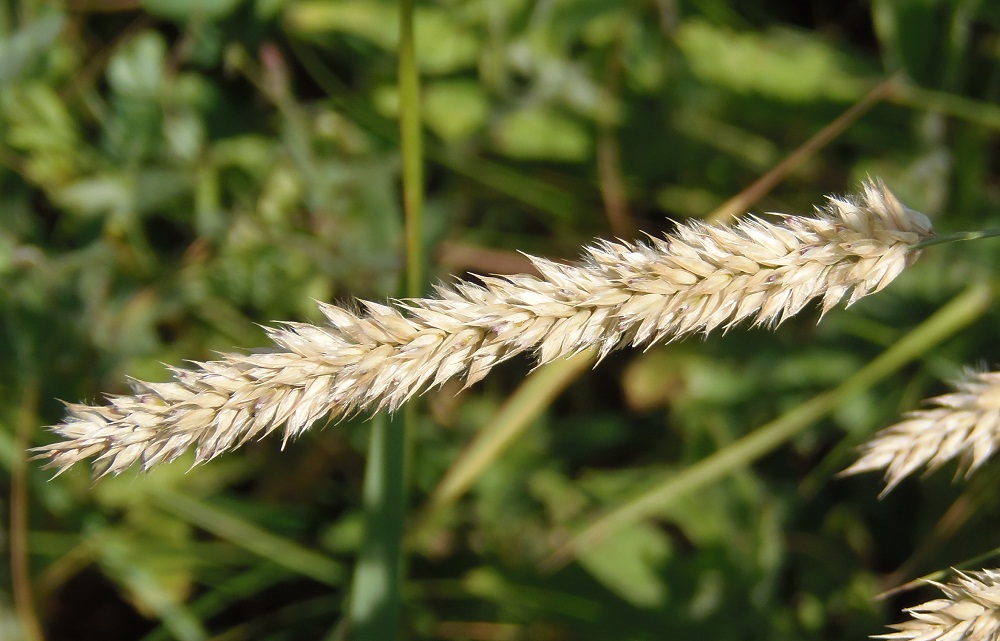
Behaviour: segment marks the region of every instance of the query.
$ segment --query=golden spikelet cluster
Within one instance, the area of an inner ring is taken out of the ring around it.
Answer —
[[[884,469],[885,487],[883,494],[888,493],[901,481],[921,467],[934,471],[950,460],[958,458],[967,475],[978,468],[995,453],[1000,443],[1000,372],[969,372],[955,384],[955,391],[929,400],[933,407],[909,413],[902,421],[883,430],[864,446],[861,456],[853,465],[844,471],[844,475]]]
[[[332,305],[321,305],[328,325],[288,323],[269,331],[279,350],[224,356],[221,360],[197,364],[196,369],[173,369],[174,381],[164,383],[133,382],[134,394],[109,398],[106,406],[70,405],[67,418],[53,429],[62,440],[39,451],[59,471],[92,456],[97,473],[118,473],[137,463],[146,469],[194,447],[198,463],[284,426],[284,439],[296,437],[324,415],[335,419],[362,410],[394,409],[413,396],[460,375],[469,385],[483,378],[496,363],[530,350],[540,364],[593,347],[602,356],[619,346],[648,344],[729,327],[748,318],[755,324],[776,325],[818,298],[824,314],[846,296],[849,304],[888,285],[916,256],[914,246],[933,234],[928,218],[903,206],[881,183],[870,182],[858,198],[833,198],[812,217],[779,215],[776,222],[748,216],[731,227],[687,223],[665,238],[642,243],[602,242],[587,248],[582,263],[568,266],[537,258],[532,260],[542,276],[483,277],[480,284],[463,282],[437,289],[435,298],[408,299],[389,305],[363,302],[360,314]]]
[[[946,595],[906,610],[913,617],[909,621],[889,626],[894,632],[877,636],[882,639],[923,641],[997,641],[1000,637],[1000,570],[995,569],[964,573],[959,572],[957,582],[945,584],[930,581]]]

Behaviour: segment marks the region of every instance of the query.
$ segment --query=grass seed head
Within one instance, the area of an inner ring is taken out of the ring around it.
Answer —
[[[997,641],[1000,637],[1000,570],[987,570],[965,573],[959,572],[957,581],[945,584],[930,581],[944,593],[944,597],[932,600],[906,610],[913,618],[906,622],[890,625],[894,632],[876,636],[881,639],[932,641]]]
[[[847,475],[883,469],[886,484],[883,495],[889,492],[904,479],[922,467],[932,472],[953,459],[958,459],[967,476],[976,470],[994,454],[1000,442],[1000,372],[984,372],[968,371],[955,385],[955,392],[929,399],[927,408],[909,413],[902,421],[883,430],[864,446],[859,459],[841,474]]]
[[[530,350],[540,364],[594,347],[601,356],[624,345],[640,346],[728,328],[750,318],[755,325],[776,326],[818,298],[824,314],[846,296],[849,304],[884,287],[917,257],[913,246],[933,234],[928,218],[903,206],[880,182],[869,182],[856,198],[833,198],[812,217],[780,215],[773,221],[749,216],[729,227],[687,222],[666,238],[634,243],[602,241],[586,249],[583,263],[564,266],[539,257],[532,259],[542,276],[483,277],[480,283],[462,282],[438,289],[434,298],[408,299],[390,306],[362,301],[360,314],[332,305],[320,305],[328,325],[286,323],[268,332],[279,349],[261,353],[229,355],[191,369],[176,369],[171,383],[133,382],[133,395],[112,397],[106,406],[70,405],[65,420],[53,428],[62,440],[37,451],[59,471],[92,456],[96,473],[118,473],[135,464],[147,469],[194,447],[197,462],[207,461],[228,450],[283,427],[285,440],[296,437],[324,415],[334,419],[363,411],[394,410],[415,395],[460,375],[470,384],[483,378],[496,364]]]

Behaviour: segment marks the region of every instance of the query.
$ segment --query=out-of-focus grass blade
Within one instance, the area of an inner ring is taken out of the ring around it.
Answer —
[[[510,397],[450,468],[431,495],[426,508],[426,516],[452,503],[469,489],[484,471],[523,433],[554,398],[595,362],[595,354],[591,349],[566,358],[558,360],[541,367],[529,376]]]
[[[416,420],[415,407],[411,404],[405,412],[403,425],[392,425],[383,413],[371,420],[372,432],[363,487],[366,531],[355,569],[350,606],[352,637],[358,641],[379,641],[398,637],[401,603],[403,522],[406,516],[406,480],[408,435],[413,433]],[[399,4],[399,29],[398,78],[400,90],[400,148],[402,159],[402,190],[405,218],[406,257],[405,292],[408,297],[418,297],[422,292],[424,271],[423,230],[424,186],[420,80],[414,37],[414,0],[402,0]]]
[[[87,545],[94,551],[95,557],[103,571],[122,589],[128,594],[130,599],[159,618],[172,637],[181,641],[201,641],[210,637],[198,618],[183,605],[178,591],[177,576],[172,568],[164,569],[157,561],[155,552],[141,548],[129,533],[115,528],[98,528],[88,534]],[[187,582],[185,578],[180,578],[182,584]]]
[[[270,564],[260,564],[245,572],[236,576],[189,604],[186,611],[198,616],[203,620],[207,620],[229,605],[238,601],[249,597],[262,591],[284,577],[285,573],[280,570],[276,571],[275,566]],[[140,640],[143,641],[168,641],[172,638],[170,629],[166,626],[160,626]]]
[[[706,218],[712,222],[723,222],[744,214],[755,203],[762,198],[781,181],[833,141],[838,138],[852,125],[873,107],[883,101],[894,92],[902,80],[895,75],[878,83],[839,116],[823,127],[759,178],[721,205]]]
[[[19,78],[26,67],[51,49],[52,45],[59,36],[66,21],[65,16],[58,14],[53,14],[41,18],[5,38],[0,39],[0,88]]]
[[[806,429],[819,419],[840,407],[845,399],[890,376],[906,364],[922,355],[935,345],[968,325],[983,314],[992,297],[991,287],[979,282],[971,286],[930,318],[903,337],[864,368],[835,388],[816,396],[730,445],[709,456],[593,521],[569,541],[554,551],[544,564],[549,570],[558,569],[586,550],[604,540],[626,525],[649,517],[680,496],[689,493],[727,476],[769,453]]]
[[[16,448],[15,440],[13,436],[13,429],[5,425],[3,421],[0,421],[0,466],[9,472],[13,467],[15,456],[20,454]]]
[[[535,178],[501,163],[482,158],[427,140],[424,145],[427,158],[469,179],[551,216],[559,222],[569,224],[590,206],[568,190]],[[307,44],[293,39],[290,43],[293,51],[307,73],[330,97],[333,104],[362,126],[391,143],[397,142],[397,132],[364,100],[352,97],[351,93],[324,65],[320,59]]]
[[[185,608],[177,605],[169,596],[161,592],[155,578],[149,576],[140,569],[133,568],[127,571],[119,573],[118,580],[127,586],[147,607],[151,607],[159,618],[163,621],[164,627],[175,640],[182,641],[202,641],[209,638],[209,634],[202,626],[198,618]]]
[[[995,130],[1000,129],[1000,107],[989,103],[972,99],[952,93],[929,90],[910,83],[899,83],[886,99],[890,102],[922,111],[938,112]]]
[[[344,577],[344,569],[339,562],[283,537],[274,534],[228,512],[175,492],[167,491],[156,491],[150,494],[156,505],[219,537],[298,573],[329,585],[340,585]]]

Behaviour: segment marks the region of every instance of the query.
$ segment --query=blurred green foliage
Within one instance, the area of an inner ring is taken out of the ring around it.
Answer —
[[[185,462],[94,483],[83,468],[56,478],[24,459],[24,446],[45,443],[66,402],[125,391],[127,376],[163,381],[167,365],[212,358],[214,352],[267,345],[258,322],[319,318],[313,301],[397,296],[403,268],[397,128],[397,5],[385,0],[18,0],[0,10],[0,433],[0,485],[5,513],[15,506],[19,474],[26,481],[27,548],[35,612],[50,639],[343,639],[349,574],[361,537],[360,489],[367,432],[363,417],[317,430],[283,449],[271,438],[188,472]],[[833,479],[851,459],[851,447],[941,386],[962,364],[997,363],[998,315],[993,311],[892,378],[858,393],[828,418],[754,464],[629,525],[560,570],[542,567],[550,553],[593,520],[850,376],[975,280],[995,283],[1000,272],[994,241],[934,248],[886,291],[816,323],[815,311],[772,332],[745,329],[646,351],[616,353],[526,420],[514,444],[475,469],[471,490],[452,503],[427,500],[475,434],[488,428],[531,364],[512,361],[470,391],[447,387],[420,400],[408,528],[405,639],[858,639],[875,632],[921,595],[873,602],[880,589],[994,549],[999,497],[988,483],[954,487],[945,474],[906,484],[880,503],[876,478]],[[1000,127],[1000,7],[980,0],[748,2],[665,0],[430,0],[418,4],[415,23],[427,137],[428,193],[425,239],[432,279],[529,268],[515,250],[571,259],[592,237],[661,232],[674,220],[707,216],[894,72],[901,76],[880,101],[818,152],[795,164],[755,210],[802,211],[874,174],[946,231],[998,226],[997,131]],[[0,638],[26,638],[13,603],[16,517],[0,525],[0,603]]]

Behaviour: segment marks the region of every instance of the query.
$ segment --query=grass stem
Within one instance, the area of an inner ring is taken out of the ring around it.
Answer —
[[[914,246],[915,250],[931,246],[945,244],[962,241],[975,240],[1000,236],[1000,228],[977,231],[965,231],[936,236],[927,239]]]
[[[360,551],[354,580],[350,616],[356,641],[380,641],[398,637],[401,605],[402,559],[402,537],[405,514],[408,435],[413,433],[416,415],[409,407],[401,424],[393,425],[382,412],[371,421],[372,431],[364,484],[364,508],[367,514],[366,535]],[[406,296],[419,297],[423,286],[423,159],[419,81],[413,30],[414,0],[401,0],[398,78],[400,94],[400,140],[402,159],[402,192],[405,216],[406,271]]]
[[[352,638],[358,641],[379,641],[396,638],[398,634],[400,610],[401,556],[402,525],[404,517],[405,487],[404,480],[405,440],[399,432],[399,424],[393,425],[385,413],[381,412],[370,421],[371,435],[363,489],[363,506],[366,513],[366,530],[354,574],[350,612],[353,633]]]

